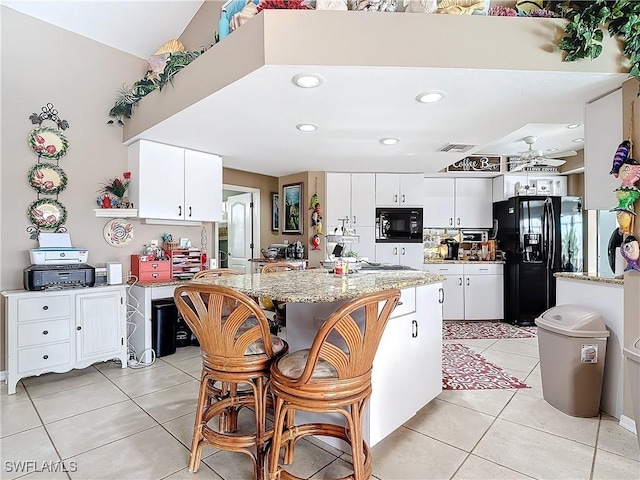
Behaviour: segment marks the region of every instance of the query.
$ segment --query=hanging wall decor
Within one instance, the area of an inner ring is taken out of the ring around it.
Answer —
[[[68,122],[59,118],[58,112],[50,102],[42,108],[40,113],[32,113],[29,117],[32,124],[39,125],[28,134],[28,143],[33,152],[37,155],[37,163],[30,168],[27,175],[29,184],[37,193],[37,199],[28,206],[27,215],[32,225],[26,228],[32,240],[37,239],[41,231],[66,232],[66,228],[63,225],[67,218],[67,211],[64,205],[58,199],[59,194],[66,189],[68,180],[67,176],[63,169],[59,167],[58,162],[68,151],[69,143],[65,135],[61,132],[69,128]],[[41,125],[45,121],[55,122],[56,128]]]

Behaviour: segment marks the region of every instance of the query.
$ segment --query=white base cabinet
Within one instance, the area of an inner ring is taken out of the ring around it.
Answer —
[[[444,294],[443,313],[443,320],[500,320],[504,319],[503,292],[503,264],[485,264],[480,262],[471,264],[424,264],[424,271],[434,274],[444,275],[446,279],[443,283]]]
[[[127,365],[125,286],[106,286],[75,290],[66,290],[46,292],[14,291],[2,292],[5,299],[7,372],[8,394],[15,394],[17,382],[22,378],[53,372],[60,373],[79,368],[85,368],[96,362],[119,359],[125,369]]]
[[[407,266],[421,271],[424,260],[423,247],[423,243],[375,243],[375,261],[379,263],[383,263],[401,265]]]

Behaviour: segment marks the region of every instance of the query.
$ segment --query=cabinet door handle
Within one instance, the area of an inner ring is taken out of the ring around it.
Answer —
[[[48,333],[48,330],[44,330],[42,333],[44,334],[42,335],[48,335],[49,331]]]
[[[450,220],[449,223],[451,227],[453,224],[453,219],[454,218],[450,217]]]
[[[49,309],[48,305],[45,305],[41,308],[46,311],[47,310]]]
[[[50,357],[48,355],[44,355],[43,358],[44,359],[46,360]]]
[[[412,320],[412,338],[416,338],[418,335],[418,324],[416,319]]]
[[[405,201],[405,196],[403,193],[402,198],[402,202],[400,203],[405,203],[406,199]]]
[[[439,303],[442,304],[444,303],[445,297],[445,293],[443,288],[439,288]]]
[[[152,276],[154,278],[158,278],[159,276],[159,274],[157,273],[152,273],[151,277]]]
[[[193,207],[189,206],[189,212],[188,216],[191,217],[192,217],[192,208]]]
[[[353,223],[356,224],[357,222],[355,214],[353,217]]]
[[[398,203],[398,195],[396,195],[398,194],[394,195],[394,203]]]
[[[152,268],[154,269],[158,268],[159,265],[157,264],[152,264]]]
[[[458,216],[457,221],[457,225],[460,225],[460,219]]]
[[[183,207],[179,206],[179,215],[181,218],[182,214],[182,208]]]
[[[459,283],[458,283],[461,287],[463,284],[463,280],[461,276],[459,279]]]
[[[78,331],[79,331],[83,328],[81,326],[77,326],[76,329]]]
[[[471,278],[467,277],[466,284],[468,287],[470,284],[470,279]]]
[[[398,248],[396,247],[394,247],[393,254],[396,255],[398,254]]]
[[[405,249],[403,246],[401,249],[401,255],[403,255],[404,257],[405,253]]]

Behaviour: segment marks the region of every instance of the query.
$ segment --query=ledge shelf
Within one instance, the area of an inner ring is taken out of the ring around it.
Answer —
[[[96,217],[121,218],[137,217],[138,209],[114,208],[95,208],[94,211]]]

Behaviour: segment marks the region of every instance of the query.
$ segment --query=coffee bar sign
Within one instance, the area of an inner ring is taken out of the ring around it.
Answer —
[[[501,157],[499,156],[469,156],[447,167],[447,172],[500,172]]]

